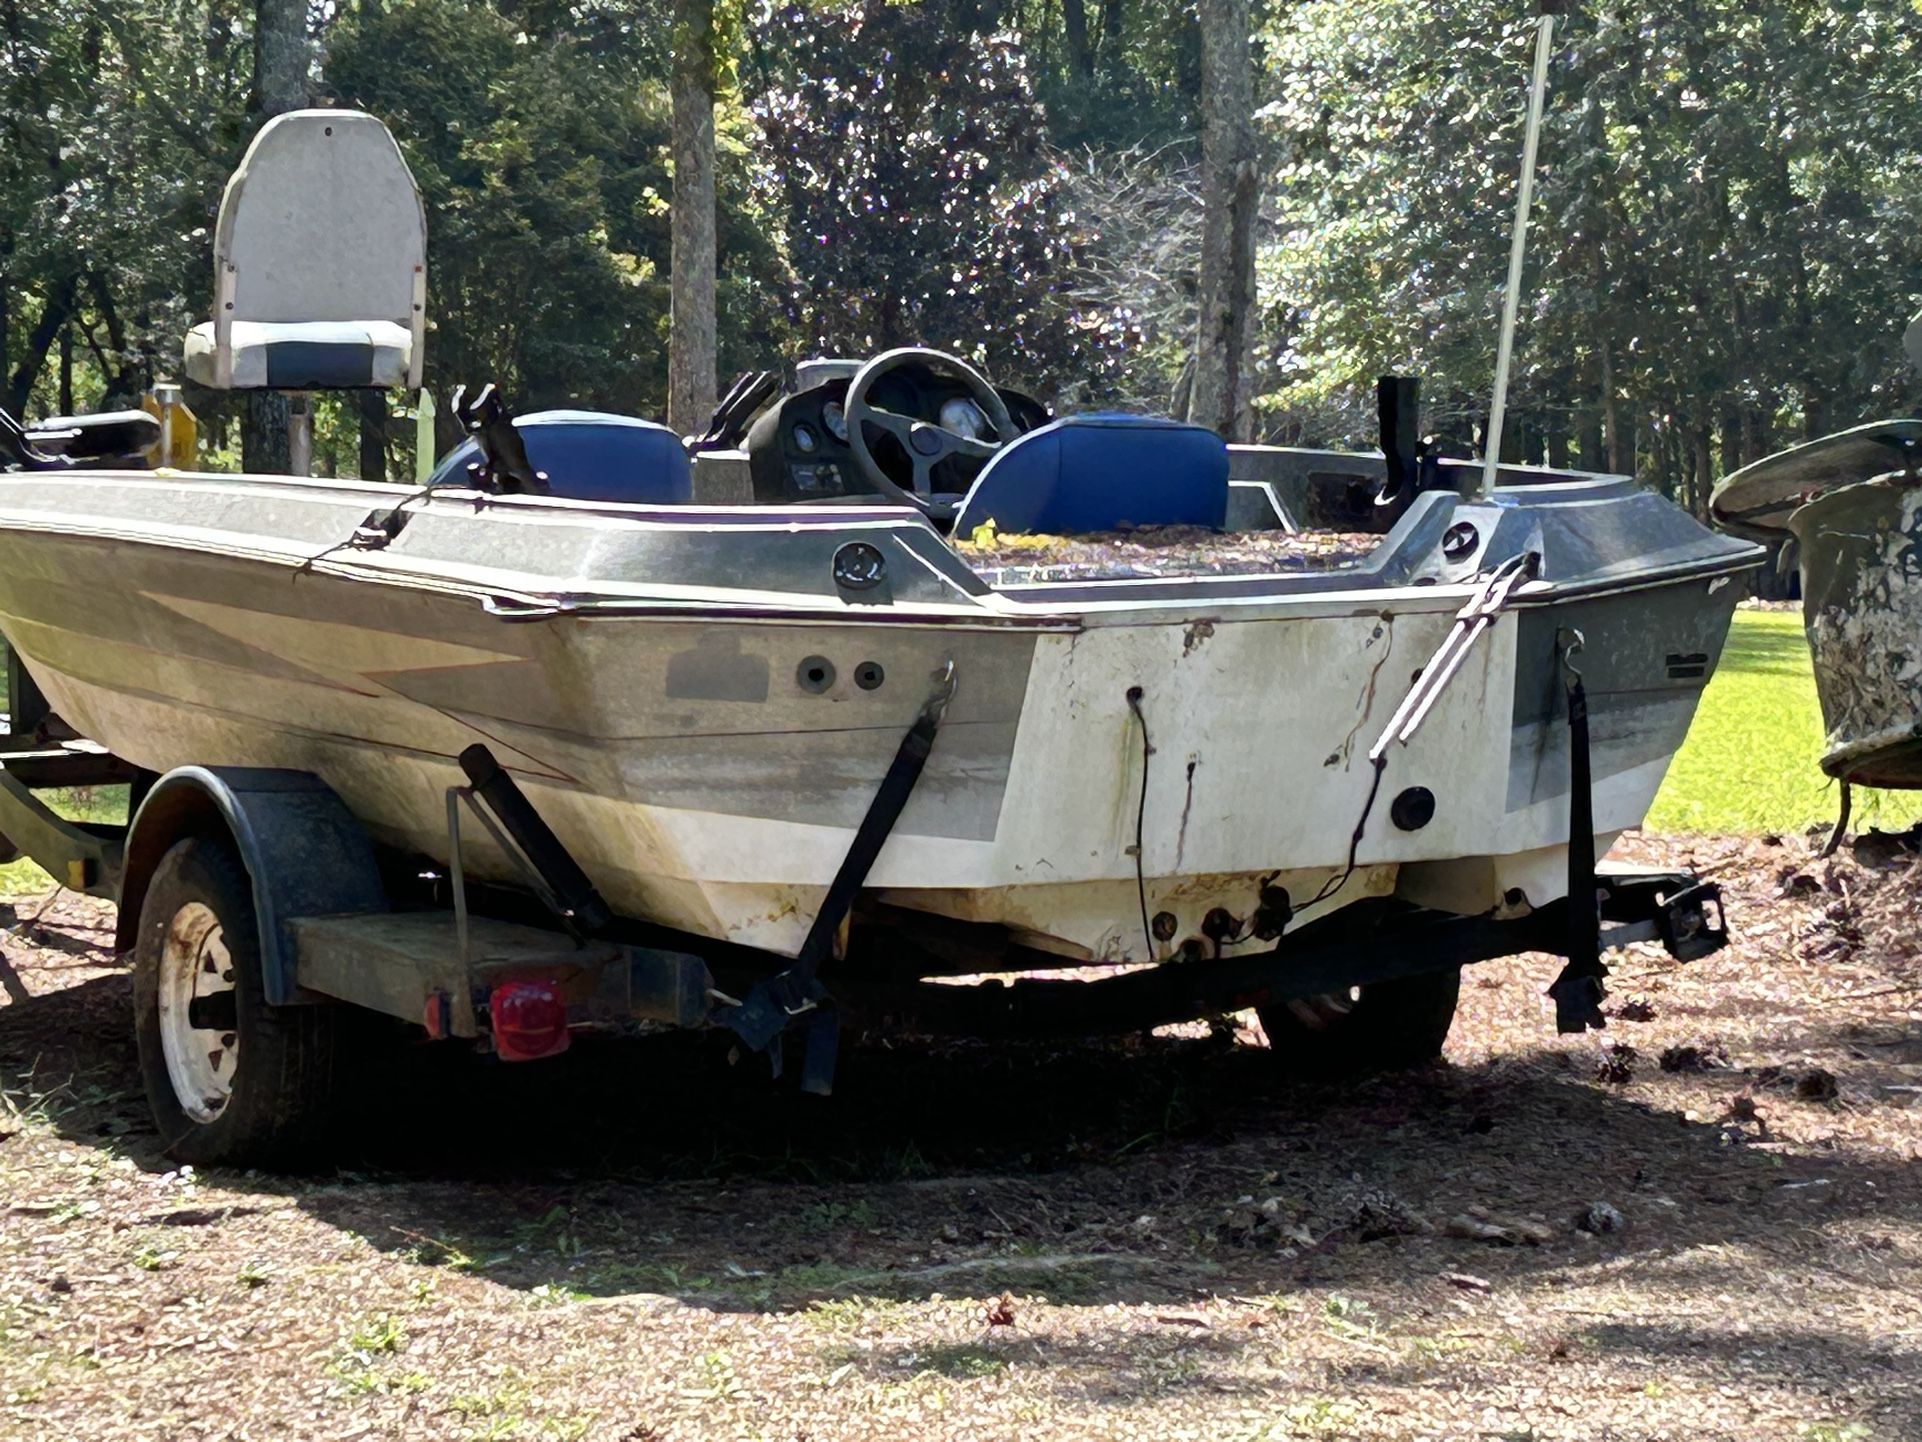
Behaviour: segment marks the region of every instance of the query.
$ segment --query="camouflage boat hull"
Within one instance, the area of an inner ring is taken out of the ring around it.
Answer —
[[[1826,732],[1821,766],[1828,775],[1857,784],[1889,788],[1922,788],[1922,488],[1897,474],[1824,493],[1793,513],[1788,526],[1800,542],[1805,623]]]

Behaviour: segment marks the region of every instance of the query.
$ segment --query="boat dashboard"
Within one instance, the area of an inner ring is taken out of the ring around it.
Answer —
[[[832,504],[845,501],[869,502],[888,493],[869,474],[870,463],[899,485],[914,486],[916,440],[936,432],[991,446],[998,442],[995,426],[975,387],[935,360],[915,358],[878,374],[864,395],[868,406],[884,415],[906,419],[907,427],[856,419],[867,430],[860,438],[851,433],[848,400],[863,365],[852,361],[817,361],[801,366],[796,390],[778,396],[755,416],[742,438],[755,504]],[[985,464],[985,458],[948,448],[927,467],[929,496],[962,497]],[[991,386],[1019,435],[1033,431],[1054,418],[1038,398],[1013,387]],[[864,462],[863,441],[872,463]]]

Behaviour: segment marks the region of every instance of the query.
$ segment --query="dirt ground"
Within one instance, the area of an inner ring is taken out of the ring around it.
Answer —
[[[1695,860],[1726,883],[1739,946],[1685,969],[1644,948],[1620,958],[1605,1035],[1557,1039],[1543,995],[1553,964],[1529,958],[1471,969],[1445,1064],[1416,1075],[1320,1089],[1275,1080],[1257,1031],[1020,1049],[864,1041],[848,1048],[835,1100],[795,1097],[710,1037],[607,1043],[520,1070],[426,1047],[392,1060],[346,1169],[296,1179],[176,1170],[155,1150],[132,1058],[127,978],[110,964],[106,911],[75,899],[18,902],[0,973],[0,1435],[9,1438],[828,1438],[1325,1438],[1902,1439],[1922,1437],[1922,1008],[1914,861],[1818,863],[1800,836],[1781,843],[1637,842],[1643,859]]]

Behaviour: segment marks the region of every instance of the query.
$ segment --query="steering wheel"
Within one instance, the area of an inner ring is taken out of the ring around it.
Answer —
[[[955,356],[922,347],[904,347],[882,353],[866,363],[851,381],[843,404],[849,448],[862,475],[880,494],[909,504],[932,516],[938,508],[931,489],[931,469],[952,454],[985,460],[1020,434],[1002,398],[979,372]],[[960,379],[998,437],[992,442],[965,436],[932,422],[899,414],[870,404],[867,397],[874,384],[883,377],[910,364],[937,366]],[[912,463],[912,489],[904,488],[882,470],[867,441],[866,428],[869,424],[893,434]]]

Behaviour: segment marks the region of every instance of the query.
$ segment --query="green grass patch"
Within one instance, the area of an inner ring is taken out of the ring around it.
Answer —
[[[18,898],[45,893],[53,884],[50,876],[35,863],[23,859],[0,867],[0,899]]]
[[[58,814],[72,821],[124,825],[128,818],[128,788],[123,785],[52,789],[39,793],[39,799]],[[33,861],[22,858],[0,866],[0,899],[42,895],[52,888],[55,879]]]
[[[1800,832],[1814,823],[1834,820],[1840,804],[1836,786],[1818,767],[1824,732],[1800,613],[1738,611],[1717,671],[1708,686],[1687,740],[1675,759],[1645,825],[1650,831],[1699,834]],[[1922,818],[1922,795],[1858,790],[1851,829],[1901,829]]]

